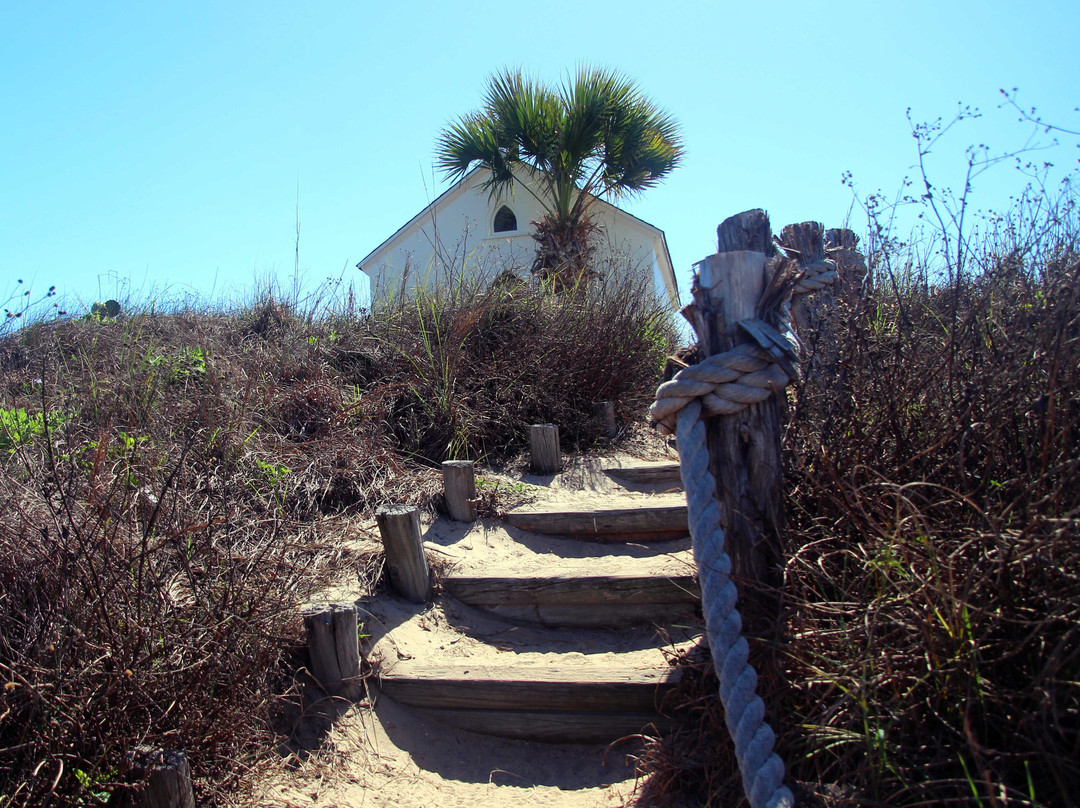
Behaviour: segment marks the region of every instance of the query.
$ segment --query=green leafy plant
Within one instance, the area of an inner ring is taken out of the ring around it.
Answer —
[[[162,373],[167,384],[172,385],[181,385],[190,381],[199,381],[205,377],[207,370],[206,354],[201,346],[188,346],[171,355],[155,354],[149,357],[148,362],[150,368]]]
[[[0,451],[14,452],[18,447],[26,445],[45,435],[46,427],[53,429],[62,426],[66,419],[62,414],[54,412],[47,415],[40,412],[29,414],[24,408],[0,409]]]
[[[256,458],[255,463],[260,474],[260,478],[253,478],[249,483],[254,491],[261,493],[268,490],[273,501],[280,513],[284,510],[289,491],[288,476],[292,474],[292,470],[286,466]]]
[[[86,799],[78,800],[78,805],[102,805],[108,802],[113,792],[105,785],[116,777],[116,771],[95,776],[80,768],[76,768],[74,773],[77,780],[84,790]]]

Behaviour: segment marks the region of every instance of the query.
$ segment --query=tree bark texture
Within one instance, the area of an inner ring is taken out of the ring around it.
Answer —
[[[859,240],[857,235],[849,229],[833,228],[825,232],[825,248],[837,262],[839,277],[837,296],[840,300],[851,305],[855,305],[864,299],[867,289],[874,283],[865,259],[858,247]]]
[[[379,510],[376,515],[377,521],[386,552],[387,566],[392,586],[400,595],[413,602],[420,603],[430,600],[431,594],[430,573],[422,542],[418,509],[413,506],[389,506]]]
[[[354,700],[361,696],[358,628],[356,606],[350,603],[314,604],[306,609],[303,616],[311,662],[312,673],[329,693]]]
[[[554,474],[560,471],[562,466],[558,426],[551,424],[537,424],[530,427],[531,466],[533,473],[543,475]]]
[[[444,481],[444,496],[450,517],[456,521],[469,522],[475,521],[477,517],[475,474],[475,465],[473,461],[463,460],[452,460],[441,463]]]
[[[827,315],[831,309],[835,295],[835,287],[826,287],[815,292],[796,296],[792,302],[792,318],[795,331],[805,349],[803,359],[805,372],[808,362],[812,365],[819,346],[834,344],[833,335],[824,331],[831,320]],[[822,224],[814,222],[786,225],[781,231],[780,242],[785,251],[797,260],[800,267],[825,259],[824,229]]]
[[[779,589],[782,582],[782,545],[785,526],[782,495],[781,418],[783,403],[776,394],[760,404],[752,405],[735,415],[709,419],[706,426],[711,470],[717,481],[717,495],[727,551],[731,557],[747,629],[756,634],[773,634],[779,615]],[[762,210],[751,210],[726,219],[718,229],[718,253],[699,263],[692,288],[695,302],[692,320],[698,329],[699,342],[705,356],[724,352],[749,339],[738,328],[738,321],[759,317],[758,304],[775,268],[770,260],[776,253],[767,215]]]
[[[842,347],[846,341],[855,337],[849,332],[856,321],[859,309],[865,302],[866,264],[857,248],[858,239],[851,230],[837,229],[825,231],[823,225],[813,222],[787,225],[781,233],[780,242],[785,250],[796,258],[801,267],[829,257],[836,261],[838,278],[835,284],[809,294],[795,296],[792,306],[792,318],[795,331],[803,347],[801,368],[804,382],[798,386],[798,406],[802,416],[811,419],[827,417],[831,399],[842,393],[844,386],[844,369],[842,365]]]

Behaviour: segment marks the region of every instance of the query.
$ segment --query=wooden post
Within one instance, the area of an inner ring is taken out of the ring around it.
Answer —
[[[594,416],[600,428],[600,433],[609,439],[614,439],[617,435],[617,427],[615,413],[614,402],[609,400],[597,402],[594,409]]]
[[[475,465],[473,461],[465,460],[451,460],[441,463],[444,482],[444,495],[450,517],[456,521],[471,522],[476,520],[477,514],[475,475]]]
[[[835,292],[833,287],[827,287],[811,294],[797,295],[792,303],[792,317],[794,329],[809,354],[802,359],[812,358],[820,341],[833,342],[836,335],[822,335],[822,325],[826,320],[825,313],[833,303]],[[785,250],[794,253],[800,266],[808,265],[825,258],[824,225],[814,222],[805,222],[800,224],[789,224],[781,230],[780,241]]]
[[[854,306],[863,300],[866,289],[873,286],[873,278],[869,271],[865,258],[858,248],[859,237],[850,229],[834,228],[825,231],[825,246],[837,263],[839,278],[839,289],[836,295],[839,299]]]
[[[806,295],[796,295],[792,302],[792,325],[802,347],[801,366],[802,378],[807,379],[824,374],[828,377],[834,375],[839,353],[839,344],[835,319],[827,316],[835,307],[835,284]],[[796,258],[801,268],[825,258],[825,227],[813,221],[805,221],[799,225],[787,225],[780,233],[780,242],[786,252]],[[808,405],[807,400],[799,398],[799,406]]]
[[[854,313],[864,300],[863,290],[866,277],[866,264],[856,247],[858,239],[852,231],[843,229],[824,230],[823,224],[812,222],[784,226],[780,239],[783,248],[796,255],[801,267],[824,259],[827,253],[836,260],[838,279],[835,284],[807,295],[796,295],[792,307],[792,317],[795,330],[804,348],[802,369],[804,380],[821,376],[832,381],[841,377],[840,356],[844,328],[852,322]],[[815,385],[821,393],[828,394],[833,390]],[[827,401],[821,401],[822,405],[828,407]],[[800,407],[805,403],[800,396]]]
[[[356,607],[351,603],[335,603],[331,604],[314,604],[305,609],[303,615],[311,661],[312,672],[329,693],[354,700],[361,696],[358,629]]]
[[[741,609],[748,633],[760,636],[773,634],[779,618],[782,546],[785,525],[782,499],[781,424],[782,402],[778,394],[758,404],[752,405],[735,415],[710,418],[706,425],[711,470],[716,479],[721,525],[726,535],[726,545],[740,593]],[[699,262],[692,287],[694,301],[686,315],[698,332],[700,346],[705,356],[723,352],[749,339],[738,327],[739,320],[758,318],[757,306],[774,272],[771,260],[776,254],[768,218],[763,210],[751,210],[726,219],[718,228],[718,253]]]
[[[554,474],[560,471],[562,467],[558,425],[549,424],[530,425],[531,468],[535,474]]]
[[[138,808],[195,808],[190,769],[185,752],[178,750],[163,750],[146,746],[140,746],[127,753],[128,768],[127,779],[140,784],[133,791],[130,803]]]
[[[400,595],[413,602],[420,603],[428,601],[431,595],[430,573],[422,542],[418,509],[414,506],[398,505],[381,508],[376,515],[377,521],[386,552],[389,575],[392,586]]]

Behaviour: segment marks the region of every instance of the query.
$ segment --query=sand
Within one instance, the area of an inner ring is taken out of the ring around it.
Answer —
[[[509,622],[448,599],[418,606],[385,595],[358,601],[365,634],[364,655],[373,672],[366,699],[354,705],[311,704],[302,743],[313,751],[302,761],[294,754],[258,773],[250,805],[307,808],[506,806],[549,806],[563,808],[610,808],[631,804],[635,793],[634,754],[640,750],[640,738],[609,745],[558,745],[506,740],[475,734],[425,720],[377,692],[378,672],[392,669],[400,660],[438,658],[497,665],[526,660],[532,663],[602,660],[618,653],[620,663],[648,665],[664,654],[685,647],[699,631],[698,626],[627,630],[545,629],[519,622]],[[482,520],[470,526],[439,519],[425,524],[425,546],[442,572],[539,574],[560,565],[568,571],[654,569],[684,575],[692,566],[688,540],[666,543],[662,549],[620,545],[597,545],[509,530],[496,520]],[[643,462],[638,457],[569,459],[564,474],[542,478],[523,475],[505,481],[534,499],[526,508],[623,507],[648,503],[665,504],[681,501],[681,493],[626,490],[601,471],[604,466]],[[345,582],[325,593],[328,600],[350,597],[349,584]],[[334,714],[319,720],[318,712]]]

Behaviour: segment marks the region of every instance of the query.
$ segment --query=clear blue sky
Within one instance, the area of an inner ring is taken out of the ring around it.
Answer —
[[[549,0],[538,5],[476,2],[237,2],[73,3],[0,0],[0,299],[19,277],[40,292],[51,285],[87,300],[166,289],[174,296],[193,291],[208,300],[243,299],[257,279],[279,278],[287,288],[293,276],[297,203],[300,221],[300,265],[310,285],[330,276],[364,280],[353,265],[447,186],[431,168],[435,137],[451,118],[477,108],[489,74],[505,66],[519,66],[554,82],[583,61],[621,69],[681,121],[688,153],[684,165],[660,187],[622,206],[665,230],[681,287],[688,287],[690,264],[713,251],[715,226],[728,215],[754,206],[767,208],[775,226],[810,219],[841,226],[852,202],[840,174],[851,171],[860,190],[894,193],[916,158],[904,111],[921,121],[954,114],[958,101],[979,106],[985,114],[942,145],[931,167],[941,185],[959,181],[965,144],[984,142],[997,151],[1021,145],[1031,131],[998,107],[998,87],[1020,87],[1020,100],[1061,125],[1080,130],[1080,51],[1076,48],[1080,3],[1062,2],[812,2],[734,3]],[[1000,208],[1013,188],[1005,171],[979,184],[978,202]],[[1075,141],[1053,157],[1075,169]]]

